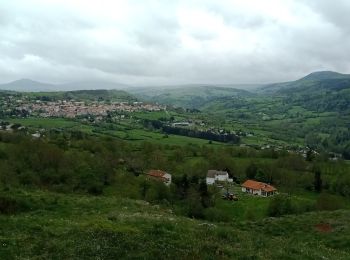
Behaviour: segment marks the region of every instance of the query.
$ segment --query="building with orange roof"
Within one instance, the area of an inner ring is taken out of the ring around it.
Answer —
[[[257,195],[261,196],[266,197],[274,195],[277,191],[277,189],[271,185],[266,183],[260,182],[253,180],[247,180],[241,185],[242,189],[242,192],[248,193],[250,194]]]
[[[164,184],[169,185],[171,184],[172,178],[171,174],[168,173],[164,171],[160,170],[151,170],[145,174],[150,179],[159,180],[157,181],[162,181]]]

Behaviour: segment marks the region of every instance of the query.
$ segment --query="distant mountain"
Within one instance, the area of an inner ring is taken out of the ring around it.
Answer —
[[[163,104],[167,104],[187,108],[194,108],[198,109],[210,102],[219,98],[228,97],[249,97],[254,96],[254,94],[246,90],[229,87],[216,86],[208,85],[189,85],[187,86],[179,86],[172,88],[146,88],[130,89],[129,91],[137,97],[144,100]]]
[[[0,84],[0,90],[6,90],[24,92],[28,92],[51,91],[64,91],[85,90],[108,89],[125,89],[130,86],[124,84],[111,82],[97,81],[76,82],[60,84],[56,84],[44,83],[36,81],[29,79],[22,79],[3,84]]]
[[[346,88],[350,86],[350,74],[343,74],[335,72],[329,71],[320,71],[318,72],[313,72],[302,78],[294,81],[289,82],[277,83],[266,85],[257,90],[259,93],[268,94],[288,94],[295,91],[306,91],[324,89],[337,89]]]
[[[299,79],[303,81],[308,80],[317,80],[334,79],[348,79],[350,78],[350,74],[342,74],[337,72],[329,71],[317,71],[319,72],[314,72],[309,74],[301,79]]]
[[[68,83],[57,85],[59,88],[59,90],[71,91],[78,90],[88,90],[107,89],[125,89],[130,87],[131,86],[125,84],[119,83],[110,82],[102,81],[84,81],[82,82],[76,82]]]
[[[98,89],[96,90],[85,90],[65,91],[57,92],[43,93],[45,97],[45,95],[49,97],[50,97],[50,95],[55,99],[65,99],[72,100],[70,99],[79,100],[83,100],[106,101],[137,101],[137,99],[133,96],[125,91],[121,90],[112,90]]]
[[[3,90],[18,91],[22,92],[31,91],[51,91],[55,90],[55,85],[47,83],[45,83],[34,81],[30,79],[21,79],[15,81],[3,84],[0,84],[0,89]]]

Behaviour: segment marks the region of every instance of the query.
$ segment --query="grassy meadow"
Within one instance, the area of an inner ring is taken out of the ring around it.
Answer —
[[[155,258],[160,256],[164,259],[307,259],[346,259],[350,257],[349,242],[350,228],[349,223],[350,211],[319,212],[250,221],[243,221],[238,218],[228,223],[219,222],[213,223],[174,215],[172,211],[161,205],[153,205],[144,201],[110,196],[91,196],[28,190],[13,190],[9,192],[0,191],[0,198],[11,198],[21,203],[17,211],[0,215],[0,259],[26,259],[30,258],[41,259],[126,259]]]

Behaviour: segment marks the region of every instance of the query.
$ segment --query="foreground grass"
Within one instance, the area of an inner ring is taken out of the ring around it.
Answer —
[[[14,191],[10,192],[1,192],[1,196],[12,197],[26,202],[28,206],[25,211],[0,216],[0,259],[98,259],[143,258],[152,259],[160,256],[164,259],[212,259],[216,258],[225,259],[233,258],[238,259],[350,259],[350,228],[348,220],[350,216],[350,211],[346,210],[332,212],[310,213],[297,216],[287,216],[279,219],[269,218],[254,222],[233,221],[228,223],[213,223],[176,216],[169,209],[156,205],[151,205],[146,202],[142,201],[103,196],[99,197],[76,195],[67,195],[37,191]],[[330,232],[320,232],[314,227],[319,224],[328,224],[331,228]]]

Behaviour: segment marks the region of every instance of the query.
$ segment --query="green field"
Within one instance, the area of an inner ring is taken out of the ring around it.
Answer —
[[[18,123],[24,126],[36,128],[70,128],[79,127],[81,124],[78,122],[72,120],[61,118],[36,118],[32,117],[34,118],[24,118],[8,119],[6,120],[12,123]]]
[[[96,133],[100,135],[113,136],[124,140],[136,142],[148,141],[161,144],[176,145],[188,145],[186,144],[204,145],[208,144],[208,140],[183,136],[173,135],[165,135],[161,133],[148,130],[146,130],[138,126],[132,126],[132,123],[127,122],[115,124],[121,130],[109,130],[101,126],[85,124],[75,120],[60,118],[22,118],[20,119],[5,119],[12,123],[18,123],[24,126],[34,129],[45,129],[59,128],[69,130],[79,130],[88,133]],[[215,142],[210,145],[224,145],[223,143]],[[150,118],[154,117],[157,118],[161,114],[157,113],[157,116],[150,116]]]

